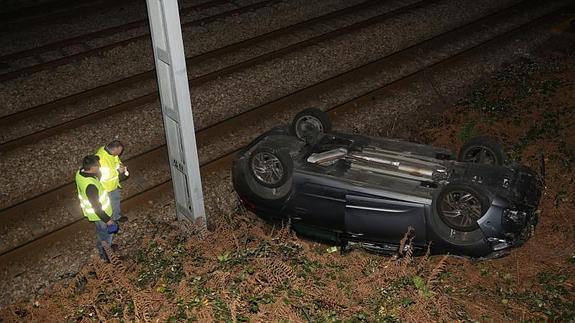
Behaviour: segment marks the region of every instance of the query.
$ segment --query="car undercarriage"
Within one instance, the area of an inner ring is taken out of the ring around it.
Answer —
[[[520,245],[528,238],[537,222],[537,207],[543,186],[539,175],[526,167],[506,161],[497,143],[485,138],[480,138],[463,147],[457,157],[447,149],[398,140],[332,132],[327,116],[316,110],[305,110],[294,119],[291,127],[277,127],[257,138],[238,155],[233,168],[234,187],[246,205],[257,214],[267,218],[273,217],[290,221],[296,230],[305,235],[342,244],[359,243],[374,250],[397,250],[401,239],[408,232],[412,235],[415,249],[424,249],[431,243],[434,252],[446,252],[476,257],[491,257],[503,255],[510,248]]]

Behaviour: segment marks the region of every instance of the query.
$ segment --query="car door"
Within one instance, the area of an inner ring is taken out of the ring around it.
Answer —
[[[424,215],[425,209],[423,204],[373,196],[367,196],[359,194],[347,194],[346,199],[345,224],[346,232],[353,237],[362,240],[378,242],[396,243],[400,241],[407,231],[410,226],[415,230],[415,237],[414,242],[417,244],[425,244],[426,239],[425,232],[425,222]]]
[[[297,222],[322,228],[344,232],[344,218],[346,202],[346,190],[310,182],[300,184],[295,192],[297,192],[293,200],[293,214],[292,219]]]

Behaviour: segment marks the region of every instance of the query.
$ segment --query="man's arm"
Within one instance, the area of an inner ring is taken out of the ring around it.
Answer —
[[[102,208],[102,206],[99,200],[99,197],[98,190],[95,185],[88,185],[86,189],[86,194],[95,212],[102,221],[106,223],[110,221],[111,220],[110,216],[108,216]]]

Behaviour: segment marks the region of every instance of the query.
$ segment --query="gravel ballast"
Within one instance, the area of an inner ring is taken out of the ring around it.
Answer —
[[[198,65],[190,65],[188,72],[190,79],[213,72],[231,65],[246,61],[263,54],[268,53],[331,31],[391,10],[396,7],[392,6],[374,6],[347,15],[339,19],[332,19],[315,25],[311,28],[289,34],[284,37],[274,39],[269,41],[261,42],[247,48],[204,61]],[[0,141],[3,142],[14,139],[93,112],[101,110],[112,105],[127,101],[156,90],[156,81],[154,79],[135,84],[129,88],[97,96],[85,101],[61,106],[47,116],[41,115],[32,117],[9,125],[0,130]]]
[[[87,57],[80,61],[53,69],[39,72],[28,76],[1,83],[0,88],[0,100],[5,103],[1,115],[6,115],[104,84],[145,71],[153,69],[153,57],[149,40],[143,40],[105,52],[99,57]],[[238,15],[211,22],[203,26],[183,29],[184,42],[187,56],[192,56],[295,23],[312,18],[330,11],[350,6],[361,1],[358,0],[343,2],[339,0],[329,0],[318,2],[310,2],[302,0],[285,3],[281,2],[269,7],[262,8],[243,15]],[[255,2],[255,0],[244,0],[238,3],[245,5]]]
[[[145,1],[122,1],[122,5],[100,10],[96,10],[92,13],[79,16],[75,15],[63,17],[54,22],[46,24],[29,24],[24,27],[17,30],[12,30],[8,33],[3,34],[0,40],[0,55],[17,52],[63,40],[112,27],[119,26],[131,22],[147,18],[147,10]],[[178,0],[179,7],[183,8],[207,2],[210,0]]]

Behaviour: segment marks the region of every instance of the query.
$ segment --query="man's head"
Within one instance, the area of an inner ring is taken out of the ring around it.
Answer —
[[[82,169],[87,173],[98,173],[100,168],[99,157],[96,155],[88,155],[83,158],[82,165]]]
[[[106,150],[111,154],[115,156],[118,156],[122,154],[124,149],[124,145],[118,140],[113,140],[113,141],[107,144],[106,146]]]

